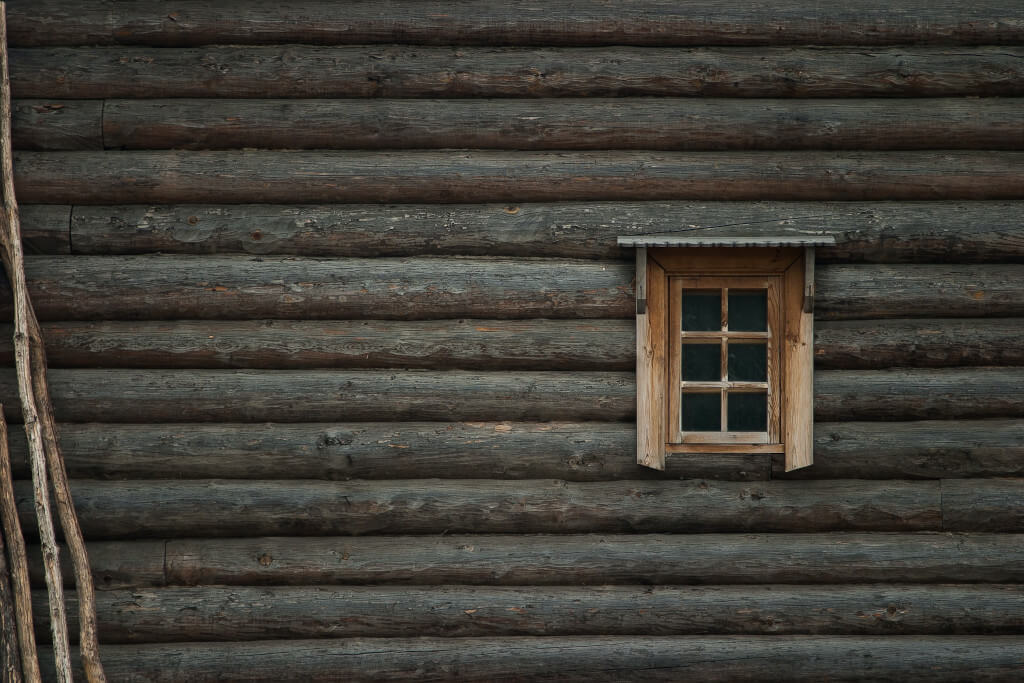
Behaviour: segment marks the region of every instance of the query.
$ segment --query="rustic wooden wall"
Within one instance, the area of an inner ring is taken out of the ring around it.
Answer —
[[[645,0],[636,3],[394,0],[390,2],[136,0],[38,0],[9,7],[17,184],[28,248],[28,278],[47,342],[67,464],[96,575],[104,662],[113,680],[182,681],[267,680],[1021,680],[1024,614],[1024,5],[1008,1],[912,0],[803,3]],[[635,466],[632,255],[615,247],[616,235],[684,230],[836,235],[838,246],[818,251],[815,466],[788,474],[766,456],[673,456],[664,474]],[[0,375],[0,398],[18,421],[13,375]],[[13,429],[16,475],[27,477],[24,439]],[[0,361],[12,362],[9,333],[0,336]],[[31,526],[30,489],[19,500]],[[40,592],[39,637],[47,637]]]

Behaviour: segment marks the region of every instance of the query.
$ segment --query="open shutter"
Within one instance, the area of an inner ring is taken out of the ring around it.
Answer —
[[[813,429],[814,397],[813,372],[813,310],[814,248],[806,248],[803,256],[787,269],[784,275],[784,288],[785,306],[782,351],[783,358],[782,393],[784,403],[783,418],[783,437],[785,445],[785,471],[790,471],[808,466],[813,463]]]
[[[637,248],[637,315],[636,319],[637,347],[637,464],[660,470],[665,470],[665,423],[667,332],[667,283],[664,270],[654,260],[646,258],[646,248]]]

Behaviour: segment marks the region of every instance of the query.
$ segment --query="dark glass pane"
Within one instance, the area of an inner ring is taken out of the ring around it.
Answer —
[[[729,392],[728,401],[727,430],[735,432],[767,432],[767,393],[741,393]]]
[[[682,344],[682,379],[686,381],[721,381],[721,344]]]
[[[722,327],[721,320],[721,290],[682,290],[682,330],[689,331],[720,331]]]
[[[767,381],[767,345],[759,343],[741,343],[731,342],[728,346],[728,380],[733,381],[742,381],[763,382]]]
[[[767,290],[757,290],[755,291],[730,291],[728,299],[728,325],[730,331],[767,331],[766,315],[767,299]]]
[[[721,399],[719,393],[705,394],[699,394],[683,393],[681,397],[682,431],[712,431],[717,432],[721,431]]]

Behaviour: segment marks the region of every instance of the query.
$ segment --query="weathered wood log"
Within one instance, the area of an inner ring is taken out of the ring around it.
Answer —
[[[1006,636],[790,636],[590,636],[547,638],[525,637],[455,639],[447,638],[410,638],[264,641],[245,643],[110,645],[103,650],[113,678],[124,680],[142,676],[154,683],[246,681],[251,682],[413,681],[423,679],[480,683],[535,681],[592,682],[699,680],[713,682],[784,680],[793,682],[888,680],[933,682],[1012,681],[1019,677],[1024,636]]]
[[[42,325],[51,367],[322,369],[326,368],[385,368],[524,370],[627,370],[635,368],[635,324],[629,320],[563,320],[535,319],[517,321],[476,319],[432,321],[152,321],[57,322]],[[822,321],[816,326],[815,361],[817,369],[878,369],[890,367],[1024,366],[1024,348],[1020,343],[1024,319],[940,319],[872,321]],[[0,363],[14,361],[7,326],[0,324]]]
[[[986,480],[986,485],[975,489],[966,482],[954,480],[942,480],[942,507],[944,528],[950,530],[964,530],[1007,531],[1019,529],[1024,521],[1024,507],[1021,502],[1024,491],[1024,478],[1005,478],[1001,479]]]
[[[90,539],[149,538],[471,533],[693,533],[720,532],[916,531],[949,528],[972,530],[962,505],[942,499],[939,481],[914,482],[849,480],[784,482],[635,481],[574,483],[548,480],[499,481],[404,480],[331,482],[313,481],[152,480],[141,482],[75,481],[75,504],[83,529]],[[971,480],[979,498],[997,499],[1012,507],[1001,480]],[[22,524],[29,529],[33,520],[31,491],[22,486],[16,488]],[[1013,513],[993,510],[1004,521],[997,531],[1024,531],[1024,525],[1011,521]],[[944,524],[940,508],[957,517],[956,525]]]
[[[277,151],[197,151],[17,152],[15,158],[17,191],[25,202],[88,204],[213,202],[239,203],[254,202],[492,202],[598,200],[863,200],[1024,199],[1024,152],[945,151],[941,152],[665,152],[355,151]]]
[[[102,479],[219,478],[244,479],[396,479],[423,478],[562,479],[576,482],[624,479],[767,479],[768,460],[764,456],[723,455],[671,456],[664,473],[635,465],[635,434],[632,424],[591,423],[416,423],[152,425],[106,424],[64,424],[60,433],[68,468],[73,477]],[[1024,476],[1024,424],[1019,420],[820,423],[816,425],[815,467],[785,474],[787,479],[920,479]],[[28,476],[25,440],[14,432],[11,444],[16,477]],[[772,476],[783,476],[778,466]]]
[[[1024,105],[1015,99],[933,99],[923,108],[920,99],[762,100],[672,98],[564,99],[533,100],[337,100],[112,100],[102,103],[102,136],[97,130],[88,141],[64,140],[61,131],[48,131],[45,102],[24,100],[26,134],[22,149],[228,149],[248,147],[295,149],[352,149],[475,148],[544,150],[559,149],[733,150],[764,149],[906,150],[911,149],[1024,149]],[[63,106],[81,117],[83,138],[100,118],[99,102],[87,100],[79,112],[75,101]]]
[[[356,637],[407,637],[414,634],[449,637],[598,635],[803,634],[910,635],[923,634],[1019,634],[1024,620],[1024,587],[1016,585],[861,586],[636,587],[632,586],[573,587],[482,587],[460,586],[420,587],[213,587],[112,590],[98,594],[98,616],[104,643],[141,643]],[[35,594],[40,636],[45,636],[44,595]]]
[[[836,236],[837,246],[817,249],[817,262],[1024,262],[1024,204],[1013,202],[940,202],[843,202],[839,203],[775,202],[605,202],[497,205],[282,205],[74,206],[71,222],[75,254],[115,254],[154,252],[207,254],[237,252],[335,256],[477,255],[542,256],[569,258],[626,258],[632,255],[615,244],[618,235],[697,231],[709,237],[724,233],[754,236],[825,234]]]
[[[1024,281],[1024,265],[1006,265],[1002,266],[909,264],[891,265],[833,264],[816,270],[816,316],[827,320],[869,318],[932,317],[987,317],[1024,315],[1024,297],[1021,292]],[[900,303],[890,307],[885,301]]]
[[[785,473],[781,457],[774,460],[772,477],[783,477],[787,479],[889,479],[1000,477],[1024,477],[1024,421],[1006,420],[892,422],[820,422],[815,425],[814,467]]]
[[[484,318],[633,318],[633,264],[621,262],[491,258],[321,259],[292,257],[131,255],[118,257],[40,256],[29,258],[26,267],[35,308],[41,320],[58,321],[101,319],[391,319]],[[929,265],[834,264],[817,268],[817,317],[827,320],[875,318],[1024,317],[1024,264]],[[0,301],[0,316],[10,316],[10,305]]]
[[[269,422],[404,421],[480,421],[495,420],[582,421],[631,421],[635,417],[635,386],[632,372],[509,372],[386,370],[321,370],[317,371],[58,369],[51,372],[52,393],[59,420],[69,422]],[[874,371],[821,371],[815,376],[815,415],[819,421],[878,420],[885,421],[1024,417],[1024,368],[900,369]],[[13,376],[0,372],[0,401],[8,404],[15,391]],[[17,420],[21,414],[10,404],[10,417]]]
[[[18,619],[16,615],[16,603],[12,587],[12,571],[7,559],[5,544],[3,538],[4,534],[0,531],[0,680],[4,683],[23,683],[22,668],[18,639]],[[46,609],[46,597],[36,603],[45,613]],[[26,617],[31,618],[31,610]]]
[[[11,8],[11,45],[135,44],[184,46],[217,43],[370,43],[594,45],[706,45],[837,44],[872,45],[923,43],[980,45],[1024,42],[1024,13],[1014,3],[967,8],[952,0],[904,1],[892,8],[864,0],[818,4],[811,8],[794,3],[729,4],[713,0],[687,3],[685,9],[670,0],[645,0],[625,8],[593,0],[575,2],[572,8],[543,7],[519,0],[504,3],[392,1],[384,12],[376,5],[352,4],[341,17],[332,3],[321,0],[306,0],[285,5],[269,0],[251,0],[242,14],[232,2],[189,0],[175,3],[173,13],[154,11],[140,3],[97,1],[49,0]]]
[[[844,534],[548,535],[509,535],[433,536],[95,541],[88,546],[97,587],[107,589],[170,585],[252,585],[364,584],[433,585],[727,584],[954,583],[1021,583],[1024,579],[1024,535],[984,533],[848,533]],[[34,548],[33,585],[42,585],[36,546]],[[64,577],[70,586],[73,576],[67,570]]]
[[[635,411],[635,390],[632,372],[540,372],[492,373],[463,371],[437,372],[392,370],[264,371],[136,371],[75,369],[51,371],[53,402],[62,421],[93,421],[150,422],[157,421],[324,422],[344,420],[579,420],[622,421],[632,419]],[[0,398],[6,403],[15,390],[11,374],[0,372]],[[13,420],[19,414],[11,405],[9,414]]]
[[[136,256],[116,258],[67,256],[29,258],[28,277],[35,308],[41,319],[232,318],[327,319],[391,318],[418,319],[471,317],[488,318],[561,318],[632,317],[635,306],[632,289],[633,265],[620,262],[568,261],[555,259],[325,259],[274,257],[222,257]],[[9,313],[10,305],[0,302],[0,315]]]
[[[44,150],[90,150],[103,149],[102,115],[104,104],[102,100],[17,100],[12,103],[12,127],[13,145],[15,149]]]
[[[28,205],[20,207],[23,248],[27,254],[70,254],[70,232],[71,206],[51,205]]]

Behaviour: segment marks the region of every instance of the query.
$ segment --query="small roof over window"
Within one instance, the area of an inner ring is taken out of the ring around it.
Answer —
[[[684,233],[682,234],[656,234],[619,236],[617,242],[619,246],[630,247],[807,247],[830,246],[837,244],[833,235],[733,235],[721,234],[712,236]]]

